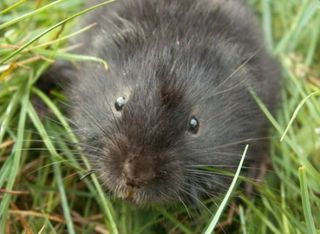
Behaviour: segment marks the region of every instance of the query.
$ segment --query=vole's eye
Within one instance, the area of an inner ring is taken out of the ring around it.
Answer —
[[[126,102],[126,98],[124,97],[118,97],[115,103],[115,108],[117,111],[121,111],[123,108]]]
[[[188,126],[188,131],[193,134],[196,134],[198,132],[199,128],[199,123],[198,119],[193,116],[192,116],[189,121]]]

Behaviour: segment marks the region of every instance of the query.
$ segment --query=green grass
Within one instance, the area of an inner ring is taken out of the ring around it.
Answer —
[[[76,32],[72,30],[79,16],[86,13],[80,0],[62,0],[53,2],[48,0],[0,0],[0,233],[149,233],[203,233],[215,226],[216,233],[320,233],[320,2],[315,0],[293,0],[287,1],[265,0],[250,0],[260,20],[267,44],[270,49],[282,64],[284,85],[283,94],[283,104],[277,116],[271,116],[258,99],[257,101],[273,125],[271,152],[271,161],[272,167],[268,172],[264,181],[256,186],[258,195],[251,198],[246,197],[241,190],[235,190],[223,212],[213,201],[202,201],[207,208],[201,207],[198,213],[179,205],[172,207],[156,207],[146,210],[138,209],[118,200],[109,200],[94,175],[86,176],[89,166],[84,156],[75,151],[76,138],[62,112],[59,103],[64,100],[62,95],[56,91],[49,97],[34,87],[34,83],[53,60],[60,58],[71,60],[89,60],[107,64],[100,59],[72,54],[65,41],[88,29],[91,25]],[[52,112],[52,120],[43,120],[31,102],[34,97],[40,98]],[[83,160],[75,160],[75,156]],[[236,196],[238,201],[234,203]]]

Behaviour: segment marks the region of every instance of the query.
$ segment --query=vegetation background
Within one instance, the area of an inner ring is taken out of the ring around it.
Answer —
[[[109,200],[98,183],[94,175],[87,176],[86,162],[78,164],[74,156],[79,154],[73,147],[77,142],[60,108],[65,97],[57,90],[53,90],[48,97],[33,85],[51,62],[57,58],[70,60],[97,59],[74,55],[66,42],[69,38],[90,29],[90,25],[75,32],[74,27],[78,19],[84,12],[83,0],[0,0],[0,233],[119,233],[123,234],[142,233],[202,233],[210,223],[218,205],[211,200],[205,201],[199,212],[187,210],[184,206],[170,207],[157,207],[147,210],[137,209],[117,200]],[[271,156],[271,166],[264,181],[256,185],[257,195],[249,199],[239,190],[234,192],[215,229],[215,233],[302,233],[320,233],[320,51],[320,2],[315,0],[292,0],[288,1],[266,0],[251,0],[250,2],[260,20],[267,44],[282,65],[284,82],[283,103],[277,117],[271,116],[264,110],[273,125]],[[44,119],[36,109],[32,102],[36,97],[41,99],[53,113],[52,119]]]

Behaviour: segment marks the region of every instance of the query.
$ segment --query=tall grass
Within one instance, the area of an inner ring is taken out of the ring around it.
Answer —
[[[34,86],[35,82],[52,61],[58,58],[73,60],[92,60],[106,64],[105,62],[95,58],[72,54],[66,42],[70,38],[90,29],[91,25],[76,32],[73,29],[79,17],[87,12],[80,0],[59,0],[54,2],[47,0],[0,0],[0,233],[152,233],[201,233],[218,219],[212,218],[218,209],[216,202],[208,200],[203,202],[199,212],[190,211],[181,205],[143,210],[128,205],[124,202],[107,197],[94,175],[86,176],[90,168],[84,157],[74,148],[77,140],[63,114],[60,103],[65,99],[58,90],[52,93],[49,97]],[[271,116],[261,102],[257,101],[273,125],[271,152],[271,166],[264,181],[256,186],[257,195],[249,198],[240,190],[235,191],[214,229],[218,233],[320,233],[320,227],[320,35],[320,2],[315,0],[294,0],[286,1],[264,0],[250,0],[260,20],[268,46],[282,65],[284,85],[283,95],[283,104],[277,116]],[[41,99],[52,113],[49,119],[44,118],[34,105],[35,97]],[[82,163],[74,157],[83,158]]]

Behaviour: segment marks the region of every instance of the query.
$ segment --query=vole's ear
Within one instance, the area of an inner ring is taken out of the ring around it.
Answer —
[[[72,81],[76,79],[76,67],[71,63],[67,61],[64,61],[58,60],[52,64],[40,77],[36,83],[36,87],[38,88],[47,94],[49,94],[51,89],[61,89],[65,87],[66,85],[68,86]]]
[[[69,87],[71,83],[76,77],[76,69],[73,64],[69,62],[63,61],[58,60],[49,67],[39,78],[35,83],[35,87],[39,89],[44,93],[49,96],[52,90],[60,90],[64,89],[65,90],[68,85]],[[31,102],[36,109],[41,119],[43,119],[48,116],[52,117],[52,113],[44,102],[39,96],[34,94],[31,98]]]

